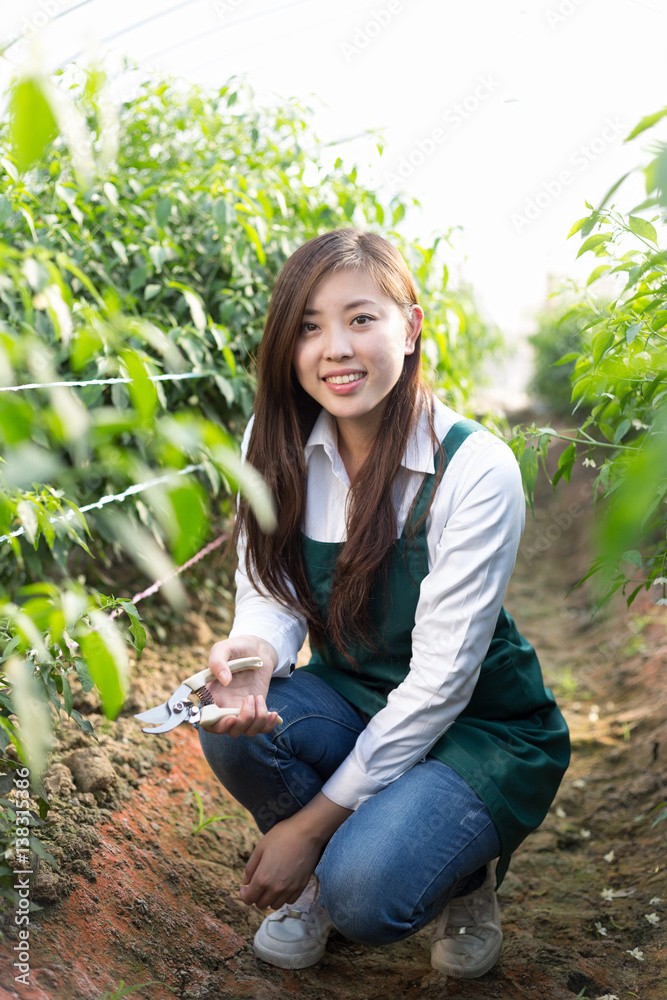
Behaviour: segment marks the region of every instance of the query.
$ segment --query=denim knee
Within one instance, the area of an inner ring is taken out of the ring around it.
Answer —
[[[326,909],[336,929],[348,939],[363,944],[378,946],[395,942],[414,933],[412,912],[401,912],[400,893],[392,891],[396,880],[386,878],[375,870],[361,870],[358,864],[351,864],[338,856],[325,853],[316,871],[320,881],[320,902]]]

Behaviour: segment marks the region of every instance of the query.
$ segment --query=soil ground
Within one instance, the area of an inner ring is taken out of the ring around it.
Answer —
[[[249,945],[263,914],[240,903],[237,887],[258,833],[249,815],[215,782],[200,752],[196,732],[185,726],[161,737],[144,735],[132,715],[165,699],[181,679],[205,664],[209,645],[223,634],[228,610],[204,601],[168,644],[151,643],[134,669],[131,695],[116,723],[103,720],[93,697],[79,692],[76,702],[100,735],[97,746],[68,721],[60,731],[47,776],[52,805],[42,835],[59,863],[57,872],[42,861],[31,885],[31,898],[43,908],[31,914],[30,986],[15,984],[13,913],[5,914],[0,952],[0,1000],[110,1000],[122,985],[149,984],[130,995],[155,1000],[221,998],[368,1000],[372,998],[445,998],[566,1000],[574,996],[667,999],[667,922],[667,821],[653,825],[652,809],[667,799],[667,657],[666,610],[643,591],[629,612],[620,600],[590,620],[594,597],[588,585],[566,595],[587,569],[592,517],[590,480],[581,472],[554,494],[545,482],[528,525],[505,604],[539,651],[547,681],[556,693],[572,731],[573,761],[547,819],[517,852],[499,894],[505,941],[497,967],[476,981],[446,980],[429,967],[429,929],[395,946],[375,950],[332,936],[324,961],[309,970],[283,972],[256,960]],[[205,819],[217,813],[225,816],[193,834],[199,815],[196,793],[200,795]]]

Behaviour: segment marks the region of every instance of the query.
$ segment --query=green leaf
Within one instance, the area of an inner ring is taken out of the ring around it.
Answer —
[[[26,78],[16,84],[11,95],[10,110],[10,132],[16,161],[21,171],[28,169],[41,157],[46,147],[57,133],[57,123],[45,91],[45,86],[41,81]]]
[[[111,181],[106,181],[103,185],[103,189],[104,193],[111,205],[118,208],[119,202],[118,192],[116,187]]]
[[[163,229],[170,215],[172,202],[170,196],[166,196],[159,200],[156,206],[155,213],[156,211],[156,219],[159,227]]]
[[[150,259],[157,271],[161,270],[163,265],[167,258],[167,252],[166,248],[160,245],[151,245],[148,251]]]
[[[644,321],[640,321],[630,325],[626,330],[626,341],[628,344],[632,343],[635,338],[644,327]]]
[[[0,225],[3,225],[11,215],[14,212],[10,201],[4,195],[0,195]]]
[[[581,246],[576,256],[578,258],[584,253],[590,250],[592,250],[607,242],[613,238],[613,232],[607,232],[605,233],[601,233],[590,236]]]
[[[83,718],[76,708],[71,710],[71,717],[76,723],[82,731],[92,736],[96,739],[95,733],[89,720]]]
[[[119,259],[121,260],[123,264],[127,265],[128,261],[126,252],[124,244],[120,240],[115,239],[111,240],[111,245]]]
[[[519,463],[522,479],[528,502],[532,511],[534,508],[534,492],[538,469],[538,458],[537,451],[533,448],[528,447],[522,454]]]
[[[596,335],[593,341],[593,362],[596,367],[605,353],[615,340],[613,332],[609,332],[603,329],[600,333]]]
[[[632,232],[640,236],[653,242],[657,245],[657,233],[653,225],[648,221],[636,216],[630,215],[628,219],[629,226]]]
[[[62,677],[63,689],[63,698],[66,714],[70,717],[73,706],[73,694],[68,679],[64,676]]]
[[[34,544],[38,533],[38,517],[34,506],[29,500],[20,500],[17,505],[17,514],[25,531],[26,536],[32,544]]]
[[[592,271],[587,281],[587,286],[589,286],[595,281],[603,274],[610,270],[610,265],[606,264],[599,266]]]
[[[558,482],[560,478],[564,478],[568,482],[570,482],[571,474],[576,458],[576,445],[572,441],[564,450],[559,457],[558,468],[552,480],[554,486]]]
[[[265,266],[266,262],[266,254],[257,231],[252,225],[244,221],[242,225],[255,248],[258,260],[261,266]]]
[[[74,665],[81,685],[84,692],[89,692],[94,686],[95,682],[91,674],[85,661],[78,656],[74,661]]]
[[[627,142],[634,138],[642,132],[651,127],[664,117],[667,115],[667,106],[661,110],[650,115],[643,117],[635,128],[629,134],[624,141]]]
[[[15,165],[6,157],[0,157],[0,165],[2,165],[7,173],[15,183],[18,181],[19,175]]]
[[[170,281],[168,287],[178,288],[182,293],[190,311],[193,323],[197,330],[202,333],[206,330],[207,322],[202,302],[198,295],[189,287],[178,282]]]
[[[580,231],[584,225],[588,222],[589,217],[587,216],[576,221],[572,226],[570,230],[567,235],[566,239],[569,239],[573,235]]]
[[[133,292],[144,285],[148,276],[148,268],[144,263],[131,269],[129,273],[129,287],[131,292]],[[159,290],[160,286],[154,286]]]
[[[169,497],[172,506],[173,516],[169,518],[167,529],[172,542],[173,553],[175,562],[181,564],[196,552],[204,542],[209,528],[207,496],[200,483],[193,480],[168,490]]]
[[[118,654],[118,650],[112,642],[108,646],[109,638],[105,640],[99,632],[94,631],[79,636],[78,641],[90,672],[100,693],[105,715],[112,720],[116,718],[123,704],[127,690],[126,664]]]
[[[128,375],[133,380],[127,385],[133,405],[143,420],[149,420],[153,415],[158,405],[158,399],[156,386],[149,377],[137,353],[129,350],[123,350],[120,355]]]
[[[637,550],[626,550],[621,557],[622,561],[641,568],[642,564],[642,558],[641,553]]]
[[[134,644],[137,651],[137,656],[141,655],[146,643],[146,631],[142,623],[141,618],[134,605],[131,601],[121,601],[119,602],[130,618],[130,624],[129,628],[134,640]]]
[[[620,422],[615,431],[613,441],[614,444],[618,444],[628,432],[632,425],[630,418],[626,418]]]
[[[612,196],[625,180],[633,171],[628,171],[617,180],[607,192],[598,206],[598,212],[602,209],[609,199]]]

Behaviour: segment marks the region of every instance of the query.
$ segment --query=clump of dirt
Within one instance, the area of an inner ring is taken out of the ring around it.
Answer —
[[[13,912],[5,914],[0,1000],[97,1000],[125,985],[151,984],[133,994],[155,1000],[241,997],[318,1000],[444,997],[561,1000],[578,996],[659,999],[667,997],[667,956],[663,942],[667,913],[667,884],[664,865],[667,821],[653,826],[653,809],[667,799],[667,645],[664,610],[643,593],[628,613],[620,599],[591,622],[592,590],[584,586],[565,596],[587,569],[592,490],[582,471],[565,490],[542,489],[534,521],[530,516],[506,605],[539,652],[548,682],[555,690],[571,727],[574,760],[546,822],[518,850],[499,893],[505,940],[503,955],[493,971],[473,982],[447,980],[430,970],[428,929],[397,945],[375,950],[334,936],[320,965],[301,971],[278,970],[255,959],[249,944],[264,914],[239,902],[238,889],[246,861],[259,835],[251,818],[216,782],[202,757],[195,731],[185,726],[159,737],[143,734],[132,714],[164,700],[185,676],[202,667],[230,609],[193,613],[175,645],[152,643],[135,667],[130,698],[116,723],[103,720],[95,696],[78,691],[77,704],[96,728],[97,744],[68,722],[61,729],[44,781],[52,806],[41,836],[57,863],[57,871],[42,860],[31,882],[31,899],[42,908],[30,913],[30,988],[15,984]],[[223,817],[192,832],[215,813]]]

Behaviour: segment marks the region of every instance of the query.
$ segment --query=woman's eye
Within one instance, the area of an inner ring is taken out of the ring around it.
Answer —
[[[301,328],[301,333],[309,333],[313,332],[317,328],[315,323],[307,322],[303,322]]]
[[[357,325],[366,325],[372,321],[372,317],[365,315],[361,315],[354,318],[353,322]]]

